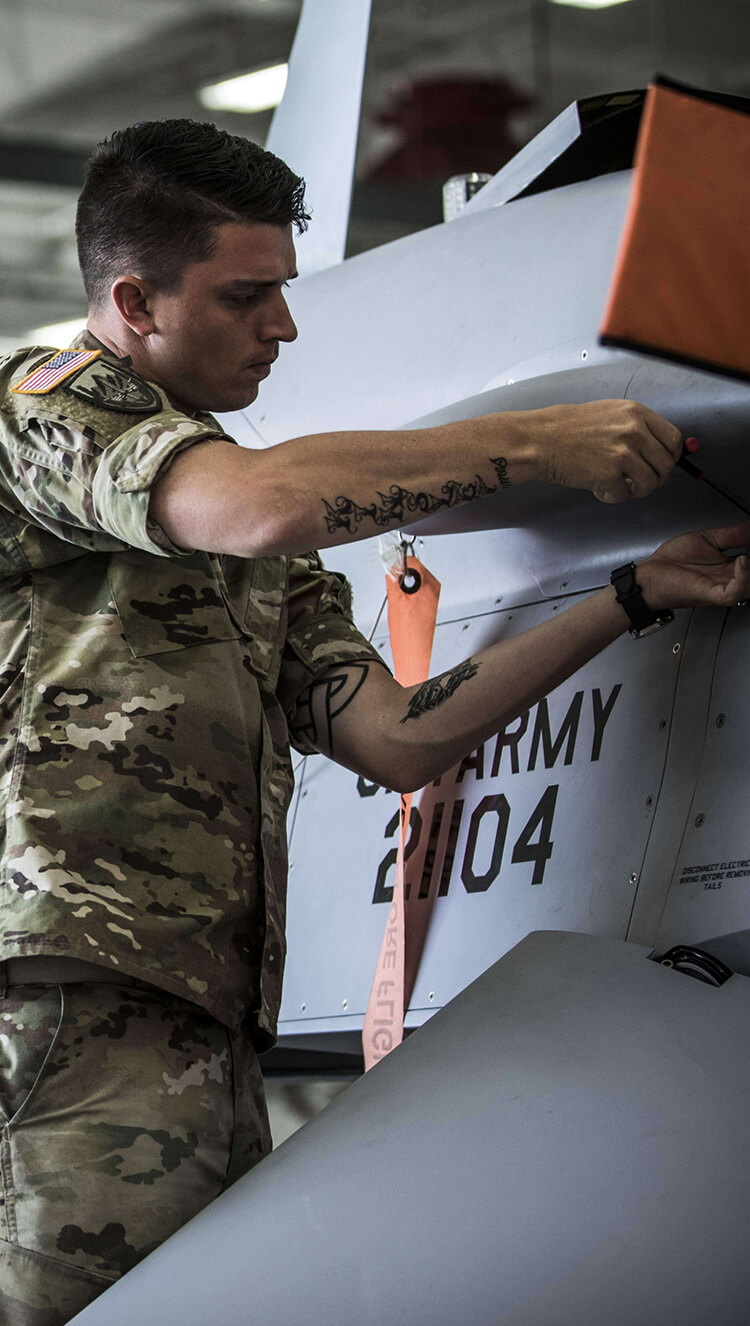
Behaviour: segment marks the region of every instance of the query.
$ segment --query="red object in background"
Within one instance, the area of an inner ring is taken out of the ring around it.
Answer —
[[[504,77],[467,77],[417,80],[404,85],[394,93],[390,105],[375,116],[376,124],[399,131],[402,143],[373,167],[366,176],[368,183],[403,181],[445,180],[453,175],[471,172],[494,173],[516,153],[521,145],[513,132],[511,121],[514,115],[531,110],[536,104],[535,98]]]

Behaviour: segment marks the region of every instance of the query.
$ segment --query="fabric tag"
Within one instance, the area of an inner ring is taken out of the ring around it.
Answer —
[[[366,1071],[403,1040],[404,1016],[411,994],[431,909],[431,903],[420,908],[421,899],[408,906],[405,895],[405,847],[411,812],[412,796],[411,792],[401,796],[399,839],[393,895],[364,1022],[362,1037]],[[408,556],[404,569],[419,574],[420,582],[417,592],[405,593],[394,576],[387,575],[389,627],[396,680],[405,687],[416,685],[428,678],[441,583],[415,558]]]

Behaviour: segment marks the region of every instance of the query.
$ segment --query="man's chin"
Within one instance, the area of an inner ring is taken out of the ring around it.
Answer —
[[[189,406],[188,413],[208,413],[217,414],[241,411],[254,402],[258,394],[258,384],[245,384],[234,392],[220,391],[213,393],[207,391],[205,397],[199,401],[193,400]]]
[[[234,392],[225,394],[220,402],[209,406],[202,407],[214,413],[227,413],[239,411],[245,409],[255,401],[258,395],[259,383],[245,384]]]

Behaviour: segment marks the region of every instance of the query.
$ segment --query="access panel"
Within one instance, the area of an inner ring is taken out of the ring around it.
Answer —
[[[420,906],[433,906],[426,946],[411,1005],[413,1022],[445,1003],[532,929],[553,928],[625,938],[659,793],[689,613],[681,613],[670,628],[636,643],[627,635],[414,799],[407,851],[407,885]],[[305,761],[292,832],[288,935],[289,949],[281,1032],[348,1030],[361,1025],[390,902],[395,866],[399,797],[320,758]],[[562,599],[442,624],[436,633],[431,672],[443,671],[495,640],[510,637],[563,610],[571,600]],[[386,639],[375,640],[387,657]]]

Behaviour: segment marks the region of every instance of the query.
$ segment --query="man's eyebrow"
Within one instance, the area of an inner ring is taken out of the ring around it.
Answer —
[[[222,285],[221,289],[227,291],[241,291],[278,286],[282,285],[286,282],[297,278],[298,273],[296,270],[288,276],[271,280],[256,279],[250,278],[237,278]]]

